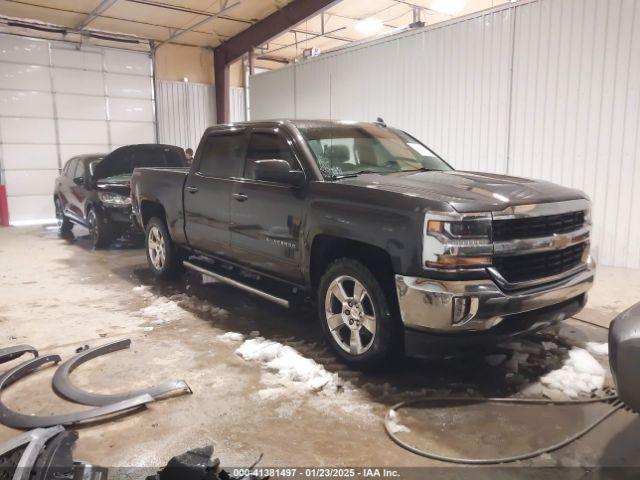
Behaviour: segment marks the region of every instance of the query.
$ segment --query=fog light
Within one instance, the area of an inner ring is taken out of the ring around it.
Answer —
[[[474,318],[477,312],[479,301],[477,297],[454,297],[453,302],[452,323],[455,325],[460,325],[465,323]]]

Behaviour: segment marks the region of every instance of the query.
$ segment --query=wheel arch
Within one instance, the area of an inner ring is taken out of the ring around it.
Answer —
[[[142,224],[142,228],[145,229],[148,223],[153,217],[157,217],[164,221],[166,226],[167,222],[167,216],[166,211],[164,207],[161,203],[149,200],[143,200],[140,204],[140,219]]]
[[[379,280],[384,285],[392,284],[394,269],[390,254],[382,248],[372,244],[325,234],[319,234],[314,237],[311,247],[310,258],[310,269],[309,274],[312,288],[317,289],[323,274],[331,263],[340,258],[349,258],[359,261],[368,268]]]

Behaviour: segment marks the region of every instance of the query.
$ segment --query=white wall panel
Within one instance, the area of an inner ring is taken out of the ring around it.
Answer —
[[[230,122],[241,122],[246,120],[245,99],[245,89],[242,87],[230,87]]]
[[[150,77],[145,77],[137,75],[105,74],[108,96],[129,97],[151,99],[152,85],[152,81]]]
[[[78,50],[74,47],[68,47],[58,46],[51,49],[52,63],[53,67],[60,67],[75,68],[79,69],[101,71],[103,58],[102,54],[98,51],[92,51]]]
[[[17,143],[56,144],[55,125],[55,121],[51,119],[23,118],[6,117],[0,119],[0,133],[2,136],[2,143]]]
[[[2,47],[0,50],[0,62],[10,62],[27,63],[45,65],[49,66],[49,45],[48,41],[23,38],[14,36],[3,36]]]
[[[54,169],[58,169],[58,156],[56,144],[44,145],[14,144],[5,144],[1,146],[3,167],[8,170]]]
[[[0,90],[0,111],[2,115],[11,116],[36,117],[49,117],[53,118],[53,103],[52,94],[48,92],[26,91]]]
[[[0,181],[7,184],[11,222],[52,219],[54,215],[52,204],[53,182],[61,165],[72,156],[85,153],[107,153],[117,145],[155,142],[155,135],[151,59],[147,52],[130,52],[93,46],[83,46],[79,49],[67,43],[43,40],[32,40],[0,34]]]
[[[51,194],[46,195],[32,196],[20,196],[16,197],[8,196],[8,206],[10,214],[10,219],[12,223],[19,223],[36,222],[55,218],[55,214]]]
[[[11,63],[0,63],[0,89],[34,90],[51,91],[49,67],[38,65],[34,65]]]
[[[250,77],[251,107],[251,116],[252,120],[272,118],[289,118],[296,117],[294,89],[294,68],[284,68],[279,70],[267,72],[256,75]],[[313,91],[308,93],[312,95]]]
[[[125,121],[145,121],[152,122],[154,117],[153,106],[152,100],[136,99],[109,98],[108,102],[109,116],[110,120]]]
[[[58,93],[68,93],[104,96],[104,84],[102,72],[73,69],[59,68],[53,70],[53,79],[54,91]]]
[[[14,196],[45,195],[51,193],[53,183],[59,174],[58,168],[46,170],[6,170],[7,190],[7,196]]]
[[[215,112],[215,96],[213,86],[203,84],[178,82],[158,81],[156,90],[158,110],[158,114],[159,143],[171,144],[195,150],[204,131],[207,127],[216,123]]]
[[[382,116],[387,123],[407,130],[438,151],[456,168],[496,172],[545,179],[587,191],[594,203],[594,251],[603,264],[640,268],[640,223],[635,207],[640,200],[640,0],[525,0],[471,16],[340,50],[275,71],[250,77],[251,112],[253,120],[284,116],[368,120]]]
[[[104,63],[105,71],[112,73],[123,73],[146,76],[151,76],[151,64],[149,55],[129,51],[110,49],[104,49]]]
[[[144,143],[154,143],[155,133],[154,123],[150,122],[123,122],[113,121],[109,123],[112,146],[113,145],[120,145]]]
[[[100,96],[94,96],[67,94],[56,94],[55,97],[57,113],[58,118],[65,119],[76,119],[103,120],[107,119],[105,99]]]
[[[58,130],[59,140],[61,144],[102,144],[109,143],[107,128],[107,121],[63,120],[58,121]]]

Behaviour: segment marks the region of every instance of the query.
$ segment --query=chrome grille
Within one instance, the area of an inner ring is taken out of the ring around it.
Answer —
[[[587,241],[579,244],[568,247],[564,249],[530,254],[503,256],[494,257],[493,261],[493,265],[504,279],[508,282],[514,284],[551,276],[558,275],[571,270],[579,266],[582,261],[583,255],[588,245]]]
[[[585,221],[585,211],[576,211],[561,214],[520,218],[492,220],[492,235],[494,241],[506,241],[518,239],[536,238],[571,232],[578,229],[584,225]]]

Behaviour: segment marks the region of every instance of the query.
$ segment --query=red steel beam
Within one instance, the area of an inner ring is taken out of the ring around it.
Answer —
[[[339,2],[341,0],[293,0],[292,2],[251,26],[237,35],[229,39],[214,49],[214,68],[216,99],[216,114],[218,123],[229,123],[229,65],[233,62],[260,45],[291,29],[311,17]]]

